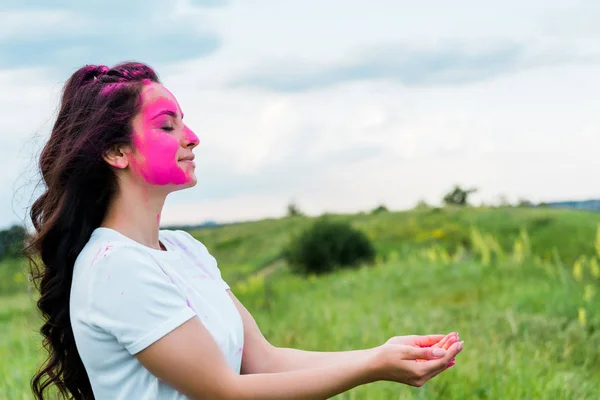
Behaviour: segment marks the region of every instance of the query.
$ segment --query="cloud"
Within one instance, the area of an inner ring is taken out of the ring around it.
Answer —
[[[61,1],[48,3],[39,1],[20,3],[11,7],[0,18],[0,68],[9,68],[37,66],[47,66],[59,69],[72,69],[88,63],[108,65],[127,60],[136,60],[154,64],[165,64],[171,62],[202,57],[212,53],[221,46],[221,38],[207,27],[198,11],[197,6],[215,6],[225,4],[221,1],[197,1],[193,3],[178,0],[166,7],[165,3],[154,0],[120,1],[109,0],[100,2]]]
[[[344,83],[382,79],[395,82],[407,86],[421,86],[419,87],[467,84],[534,67],[573,61],[584,61],[588,59],[573,52],[557,49],[535,49],[515,42],[505,41],[495,45],[475,46],[465,43],[452,44],[448,43],[431,48],[412,48],[402,45],[393,45],[374,47],[364,51],[348,61],[329,66],[318,66],[292,62],[277,64],[273,67],[261,67],[259,72],[252,72],[232,81],[232,87],[250,86],[278,92],[297,92],[314,89],[322,89]],[[597,61],[597,56],[590,59]]]

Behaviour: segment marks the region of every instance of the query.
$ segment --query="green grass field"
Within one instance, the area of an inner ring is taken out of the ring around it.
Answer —
[[[203,241],[219,261],[223,275],[239,298],[254,315],[267,338],[275,345],[312,350],[345,350],[377,346],[394,335],[458,332],[466,345],[455,366],[421,388],[381,382],[357,388],[337,397],[347,399],[600,399],[600,274],[597,261],[600,251],[597,233],[600,214],[542,209],[511,209],[447,209],[333,217],[349,220],[373,239],[378,251],[378,265],[317,277],[304,278],[292,275],[278,259],[282,248],[291,236],[308,225],[311,219],[302,217],[247,223],[196,231],[192,234]],[[0,267],[0,399],[30,399],[28,382],[41,356],[37,330],[40,324],[27,293],[27,281],[22,274],[23,262],[5,261]],[[256,273],[263,268],[275,266],[268,276]]]

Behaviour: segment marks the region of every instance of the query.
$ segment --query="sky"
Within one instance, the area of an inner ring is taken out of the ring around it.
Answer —
[[[110,65],[130,59],[147,63],[156,69],[163,83],[178,98],[188,125],[202,141],[196,150],[198,185],[169,195],[162,217],[162,224],[194,224],[209,220],[226,222],[283,216],[290,201],[307,214],[367,211],[383,203],[391,210],[410,209],[420,200],[436,205],[455,184],[479,189],[473,197],[474,204],[527,199],[533,202],[600,198],[598,185],[600,130],[597,117],[600,103],[600,1],[541,0],[490,2],[475,1],[333,0],[175,0],[167,2],[155,0],[103,1],[0,0],[0,228],[23,222],[40,187],[36,161],[53,123],[62,85],[76,69],[86,64]]]

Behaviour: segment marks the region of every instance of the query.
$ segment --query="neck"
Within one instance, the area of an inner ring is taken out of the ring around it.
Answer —
[[[153,193],[147,186],[133,183],[128,186],[128,190],[123,191],[121,190],[115,196],[108,208],[105,218],[101,225],[102,227],[111,228],[132,239],[146,246],[156,249],[161,249],[159,238],[160,215],[166,198],[166,194]]]

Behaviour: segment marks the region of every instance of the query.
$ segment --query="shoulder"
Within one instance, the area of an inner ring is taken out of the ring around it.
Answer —
[[[201,241],[197,239],[188,232],[183,230],[160,230],[161,238],[174,245],[185,250],[191,247],[194,249],[198,249],[203,251],[208,252],[207,248]]]
[[[97,228],[92,234],[90,238],[78,256],[76,262],[76,267],[91,267],[97,265],[105,265],[114,262],[131,260],[140,261],[147,261],[152,259],[142,246],[127,238],[115,231],[105,228]]]

